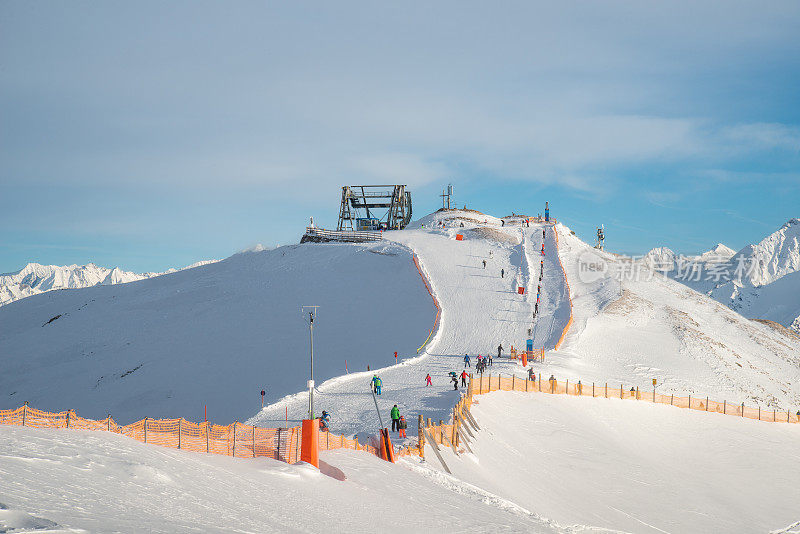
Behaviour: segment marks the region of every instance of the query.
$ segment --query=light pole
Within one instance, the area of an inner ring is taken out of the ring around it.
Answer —
[[[309,419],[314,419],[314,409],[313,405],[314,399],[314,371],[313,332],[313,327],[319,306],[314,305],[312,306],[303,306],[301,310],[308,313],[309,328],[310,336],[310,378],[307,383],[309,390]]]

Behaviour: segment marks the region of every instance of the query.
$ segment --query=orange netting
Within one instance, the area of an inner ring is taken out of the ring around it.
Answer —
[[[107,431],[121,434],[145,443],[192,451],[228,455],[242,458],[253,457],[267,457],[291,463],[298,462],[300,454],[299,428],[264,428],[236,423],[225,426],[211,424],[207,422],[197,423],[181,419],[145,419],[121,427],[110,417],[103,420],[93,420],[80,417],[73,411],[54,413],[37,410],[26,405],[14,410],[0,410],[0,424],[16,425],[37,428],[65,428]]]
[[[522,391],[569,395],[627,399],[669,405],[689,409],[737,416],[761,421],[799,423],[800,418],[789,410],[767,409],[748,407],[743,403],[739,404],[716,401],[704,396],[680,396],[659,394],[653,391],[642,391],[635,387],[626,387],[622,385],[616,387],[605,384],[584,384],[580,381],[576,382],[541,379],[541,376],[534,380],[514,376],[506,377],[488,375],[475,378],[469,383],[469,395],[488,393],[492,391]]]

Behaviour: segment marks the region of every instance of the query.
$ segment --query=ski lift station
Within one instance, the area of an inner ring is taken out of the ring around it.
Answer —
[[[353,185],[342,187],[342,192],[337,231],[370,231],[404,229],[411,220],[412,212],[411,194],[406,189],[407,185]]]

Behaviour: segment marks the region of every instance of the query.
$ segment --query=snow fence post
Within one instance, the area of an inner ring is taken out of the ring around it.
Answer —
[[[107,431],[111,431],[110,427],[111,417],[111,413],[107,414]]]
[[[708,410],[709,398],[707,395],[706,410],[707,412]]]
[[[691,401],[691,395],[689,395],[688,398],[688,409],[692,410],[690,409],[692,408]]]
[[[608,398],[608,386],[606,381],[605,386],[605,398]]]
[[[145,417],[144,420],[144,443],[147,443],[147,431],[148,421],[148,417]]]
[[[23,407],[23,415],[22,426],[24,427],[26,426],[26,422],[27,412],[28,401],[25,401]]]
[[[761,413],[760,404],[758,407],[758,419],[760,422],[761,418],[760,420]]]
[[[236,443],[236,426],[238,422],[239,421],[235,421],[233,424],[233,441],[232,452],[232,456],[235,457]]]
[[[745,404],[746,403],[742,402],[741,407],[741,417],[744,417],[744,412]]]
[[[569,395],[569,383],[568,379],[566,379],[565,388],[565,394],[568,395]]]
[[[70,428],[69,423],[70,425],[70,412],[73,410],[67,410],[66,421],[66,428]]]
[[[253,439],[252,448],[253,446],[253,458],[257,457],[256,456],[256,438],[255,433],[256,435],[255,428],[256,428],[254,424],[252,428],[253,429],[252,433]]]
[[[182,422],[183,418],[181,416],[178,421],[178,444],[177,448],[181,450],[181,438]]]
[[[512,374],[512,391],[515,391],[515,374]]]
[[[207,451],[205,452],[209,453],[210,451],[210,444],[209,429],[209,425],[208,421],[205,421],[205,431],[207,446]]]
[[[423,461],[425,461],[424,450],[425,443],[423,415],[419,413],[418,418],[418,441],[419,453]]]
[[[724,400],[723,403],[723,414],[726,414],[726,400]]]
[[[674,394],[675,393],[671,394],[671,398],[670,405],[673,405],[674,398]]]

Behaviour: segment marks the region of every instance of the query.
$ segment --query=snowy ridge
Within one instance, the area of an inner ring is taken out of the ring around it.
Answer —
[[[179,271],[173,268],[161,273],[145,273],[139,274],[122,270],[117,267],[110,269],[93,264],[60,266],[29,263],[19,271],[0,275],[0,306],[24,298],[49,291],[61,289],[77,289],[99,285],[110,285],[127,283],[154,277]],[[179,270],[189,269],[215,262],[219,260],[204,260],[192,264]]]
[[[645,265],[675,279],[750,318],[771,320],[800,332],[800,257],[800,219],[794,218],[756,244],[749,245],[736,253],[724,245],[719,244],[711,250],[699,256],[686,258],[682,265],[673,250],[663,247],[650,250],[642,260]]]
[[[678,394],[707,395],[717,399],[781,409],[800,405],[800,344],[797,337],[784,334],[766,325],[750,321],[719,303],[637,262],[594,249],[571,234],[568,228],[558,224],[561,257],[569,278],[574,302],[574,323],[558,356],[551,357],[548,371],[555,371],[557,378],[581,379],[585,383],[647,385],[654,378],[658,380],[659,390]],[[602,266],[602,270],[587,273],[583,268],[592,262]]]

